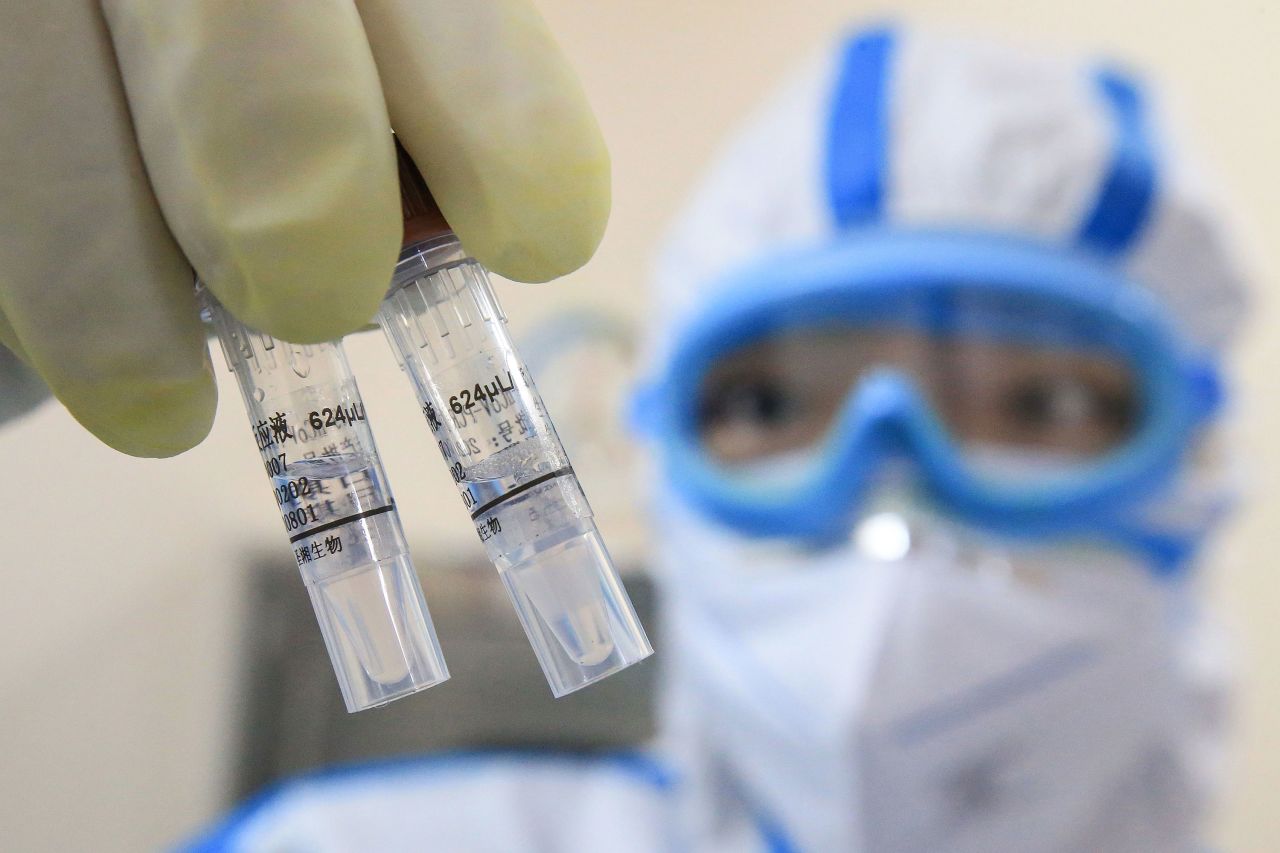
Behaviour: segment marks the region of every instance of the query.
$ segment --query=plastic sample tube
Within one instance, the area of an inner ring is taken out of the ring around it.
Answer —
[[[271,483],[293,554],[307,588],[349,713],[380,705],[446,680],[449,676],[412,563],[387,479],[380,463],[364,407],[340,341],[297,346],[247,328],[226,311],[206,289],[200,288],[201,300],[241,390],[255,441]]]
[[[413,245],[402,254],[392,288],[377,317],[412,382],[427,421],[490,559],[498,570],[555,696],[563,696],[647,657],[653,652],[597,530],[590,508],[534,386],[513,345],[484,268],[464,253],[456,238],[448,234]]]
[[[377,318],[412,383],[426,419],[488,555],[501,576],[554,695],[560,697],[614,673],[650,655],[653,651],[609,556],[583,492],[532,381],[514,347],[485,269],[467,255],[445,224],[410,158],[399,148],[401,188],[405,219],[405,245],[391,287]]]

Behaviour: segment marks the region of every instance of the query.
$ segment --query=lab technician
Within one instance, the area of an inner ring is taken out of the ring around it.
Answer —
[[[1195,850],[1213,789],[1223,720],[1224,676],[1196,585],[1200,547],[1230,504],[1218,426],[1228,402],[1219,361],[1242,312],[1242,279],[1210,191],[1189,172],[1152,91],[1123,69],[885,26],[857,31],[820,50],[734,136],[673,227],[656,269],[645,382],[637,389],[632,420],[662,472],[650,496],[666,633],[661,737],[651,752],[590,758],[516,754],[456,756],[322,773],[267,790],[192,843],[206,850]],[[422,2],[215,5],[106,2],[101,12],[8,7],[0,36],[20,69],[0,92],[9,121],[0,130],[0,338],[94,434],[127,453],[164,456],[195,444],[208,428],[214,389],[189,287],[193,267],[244,320],[292,340],[320,340],[354,330],[372,315],[396,256],[398,224],[388,124],[400,132],[467,247],[502,275],[548,279],[583,263],[598,240],[607,208],[607,159],[578,87],[528,7],[508,2],[466,12]]]

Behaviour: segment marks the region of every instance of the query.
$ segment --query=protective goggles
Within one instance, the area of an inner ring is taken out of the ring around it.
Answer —
[[[1199,425],[1213,413],[1220,399],[1216,370],[1186,351],[1154,299],[1112,269],[1058,250],[987,235],[863,233],[832,246],[781,256],[739,272],[722,282],[722,297],[679,334],[663,371],[636,399],[636,420],[659,443],[669,481],[689,502],[713,517],[750,534],[824,539],[843,536],[866,490],[887,467],[906,468],[936,503],[969,521],[1015,532],[1054,531],[1093,524],[1154,491],[1175,469]]]

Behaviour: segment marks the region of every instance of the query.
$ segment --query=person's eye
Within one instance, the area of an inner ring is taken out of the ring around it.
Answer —
[[[764,428],[781,426],[793,419],[798,413],[798,402],[781,384],[769,379],[763,378],[724,383],[710,389],[703,394],[698,410],[698,423],[702,429],[711,429],[732,425],[748,425]]]
[[[1100,428],[1118,434],[1127,433],[1133,426],[1136,415],[1136,404],[1131,394],[1125,391],[1101,387],[1075,377],[1041,376],[1022,379],[1008,389],[1003,399],[1003,413],[1020,427],[1029,430],[1051,430],[1076,427]]]

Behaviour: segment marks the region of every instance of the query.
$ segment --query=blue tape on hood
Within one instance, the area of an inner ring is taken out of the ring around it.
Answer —
[[[859,33],[847,42],[832,97],[826,156],[826,173],[829,202],[837,225],[842,228],[864,224],[876,220],[881,214],[886,169],[887,135],[886,92],[890,58],[894,50],[895,35],[887,28],[877,28]]]
[[[1131,79],[1117,72],[1104,69],[1096,74],[1096,84],[1113,120],[1114,138],[1110,166],[1102,181],[1093,209],[1085,218],[1077,236],[1079,245],[1109,256],[1122,254],[1133,246],[1149,219],[1154,205],[1157,182],[1157,169],[1144,99],[1140,87]]]

